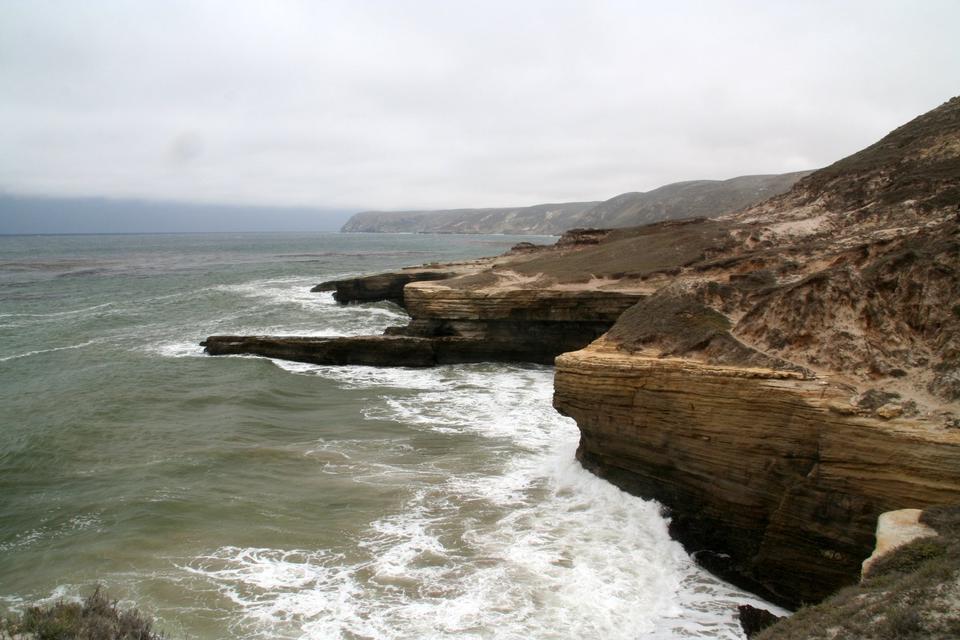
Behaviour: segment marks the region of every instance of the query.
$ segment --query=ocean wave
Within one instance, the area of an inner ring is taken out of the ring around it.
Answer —
[[[261,314],[282,313],[287,314],[283,327],[265,328],[259,332],[274,335],[322,335],[341,336],[381,334],[386,327],[397,324],[405,324],[409,317],[403,309],[389,302],[382,302],[359,305],[340,305],[334,300],[331,292],[314,293],[309,291],[315,280],[297,277],[256,280],[240,284],[215,286],[215,290],[241,296],[256,303],[253,307],[247,309],[248,314]],[[293,327],[301,325],[311,328],[298,331]],[[325,327],[323,332],[314,328],[319,325]],[[290,317],[291,310],[295,314]]]
[[[204,348],[199,345],[199,341],[179,341],[177,342],[168,342],[152,345],[146,348],[148,352],[165,357],[173,358],[196,357],[201,357],[205,356]]]
[[[66,316],[70,316],[89,312],[113,306],[114,303],[105,303],[101,304],[74,310],[46,313],[8,313],[0,314],[0,317],[13,317],[36,318],[43,318],[47,317],[54,318]]]
[[[377,518],[349,547],[350,551],[222,547],[189,563],[186,570],[208,582],[240,608],[243,620],[234,632],[247,637],[348,638],[547,638],[551,637],[658,638],[741,638],[735,605],[758,600],[702,572],[670,536],[657,503],[636,498],[583,470],[573,457],[579,434],[574,422],[551,410],[552,369],[545,367],[462,365],[424,370],[358,368],[345,374],[349,384],[365,388],[402,386],[406,392],[367,412],[370,419],[390,419],[437,434],[461,433],[512,443],[487,464],[449,475],[426,459],[412,466],[363,455],[364,448],[388,446],[382,442],[322,441],[304,453],[325,462],[324,471],[349,475],[355,482],[412,487],[410,497],[393,513]],[[310,368],[311,372],[330,376],[330,369]]]
[[[0,362],[4,362],[29,357],[36,355],[67,350],[79,349],[85,347],[98,343],[101,340],[91,340],[89,341],[73,345],[53,348],[36,350],[4,357],[0,357]]]
[[[261,299],[272,304],[288,305],[292,304],[309,309],[315,309],[324,305],[335,304],[331,293],[311,293],[310,288],[316,283],[302,277],[286,277],[280,278],[257,280],[239,284],[214,286],[213,289],[224,292],[238,294],[247,298]]]

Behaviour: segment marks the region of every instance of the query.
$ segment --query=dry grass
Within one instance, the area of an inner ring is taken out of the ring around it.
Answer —
[[[941,640],[960,638],[960,507],[929,509],[920,519],[938,530],[938,537],[918,539],[889,554],[874,565],[868,577],[859,585],[842,590],[819,605],[806,607],[756,636],[757,640]]]
[[[708,258],[730,243],[729,224],[704,220],[659,223],[640,227],[614,230],[599,244],[573,250],[549,252],[525,262],[519,262],[511,267],[519,273],[530,275],[542,273],[561,282],[585,282],[595,277],[643,277],[659,272],[678,271],[683,267]]]
[[[97,587],[94,592],[81,603],[59,601],[50,605],[31,607],[21,614],[0,619],[0,640],[161,640],[164,634],[153,631],[153,621],[136,609],[121,609],[105,595],[101,588]]]

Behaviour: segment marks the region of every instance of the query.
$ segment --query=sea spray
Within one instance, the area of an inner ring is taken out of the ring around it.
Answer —
[[[540,366],[478,364],[419,369],[316,366],[250,357],[207,358],[197,343],[214,332],[307,335],[377,333],[406,319],[401,308],[388,304],[340,306],[308,287],[331,277],[397,268],[410,262],[496,253],[520,239],[402,236],[287,236],[65,237],[49,245],[31,238],[0,241],[4,261],[13,265],[43,261],[44,269],[13,268],[0,274],[0,398],[8,418],[0,437],[0,605],[14,609],[51,596],[77,597],[97,582],[154,615],[172,638],[570,638],[739,638],[734,605],[755,600],[704,573],[669,538],[657,505],[631,496],[582,470],[574,459],[578,429],[551,408],[552,369]],[[59,279],[56,264],[67,270],[107,262],[109,270]]]

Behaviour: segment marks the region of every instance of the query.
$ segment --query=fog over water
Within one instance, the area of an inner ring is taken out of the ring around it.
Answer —
[[[956,93],[960,51],[955,42],[960,5],[952,0],[804,2],[505,2],[191,2],[133,3],[109,0],[94,3],[0,1],[0,190],[11,194],[107,197],[359,210],[530,205],[545,202],[597,200],[682,180],[813,169],[850,154]]]

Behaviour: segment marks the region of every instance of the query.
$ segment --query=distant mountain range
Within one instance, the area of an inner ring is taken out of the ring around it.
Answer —
[[[608,228],[628,227],[662,221],[698,217],[711,217],[733,212],[787,191],[801,178],[808,175],[809,171],[782,174],[742,176],[726,180],[701,180],[672,183],[647,192],[624,193],[606,201],[533,205],[525,207],[392,212],[370,211],[355,214],[340,229],[344,232],[494,233],[558,235],[569,229],[581,227]]]

